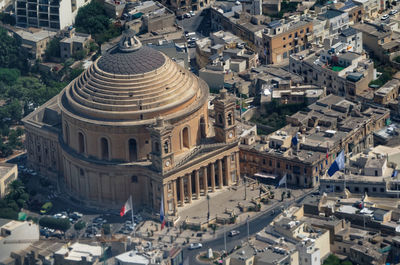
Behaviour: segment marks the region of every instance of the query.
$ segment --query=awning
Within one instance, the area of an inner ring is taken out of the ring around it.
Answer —
[[[276,179],[276,177],[277,176],[268,174],[262,173],[255,173],[254,176],[257,177],[271,179]]]

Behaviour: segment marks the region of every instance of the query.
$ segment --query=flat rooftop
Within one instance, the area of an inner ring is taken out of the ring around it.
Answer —
[[[6,174],[15,167],[17,167],[17,165],[16,164],[4,163],[0,163],[0,177],[1,177]]]

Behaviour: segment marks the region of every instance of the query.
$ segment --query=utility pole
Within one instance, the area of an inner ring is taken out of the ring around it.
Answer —
[[[224,242],[225,254],[227,254],[227,250],[226,235],[226,228],[224,228]]]
[[[245,195],[244,200],[247,200],[247,179],[245,174],[244,177],[244,185]]]
[[[247,226],[247,240],[249,243],[249,216],[250,218],[249,214],[246,220]]]

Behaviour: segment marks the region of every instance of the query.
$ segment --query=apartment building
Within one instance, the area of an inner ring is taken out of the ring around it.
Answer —
[[[18,168],[16,164],[2,163],[0,163],[0,198],[3,198],[8,192],[8,185],[12,182],[17,179],[18,175]]]
[[[366,19],[371,18],[369,19],[375,18],[380,14],[378,13],[381,9],[381,4],[382,0],[353,0],[353,2],[362,6],[364,11],[363,19]]]
[[[23,222],[12,220],[4,219],[0,219],[0,264],[15,264],[11,257],[12,253],[17,252],[23,250],[27,248],[34,242],[39,240],[39,225],[32,222]]]
[[[265,62],[268,64],[278,64],[283,62],[288,59],[290,55],[304,50],[308,48],[308,44],[312,39],[313,25],[312,21],[307,19],[303,20],[299,19],[299,20],[285,22],[287,21],[281,20],[273,21],[267,25],[262,34]]]
[[[17,25],[24,27],[38,27],[49,28],[59,30],[71,26],[74,22],[79,7],[84,5],[90,1],[87,0],[15,0],[15,12]]]
[[[368,59],[365,55],[354,52],[347,52],[348,43],[338,42],[327,49],[315,51],[306,51],[291,55],[289,63],[289,70],[294,73],[301,75],[304,79],[305,83],[326,87],[328,95],[330,93],[355,99],[359,95],[365,92],[368,88],[369,82],[375,79],[375,72],[372,60]]]
[[[320,182],[320,177],[324,175],[326,170],[341,150],[350,156],[361,152],[365,149],[373,146],[373,132],[385,126],[387,120],[390,116],[389,110],[375,107],[362,107],[361,103],[354,103],[334,95],[329,95],[308,106],[308,111],[301,111],[287,118],[287,125],[278,131],[269,135],[261,141],[247,145],[243,144],[240,147],[240,159],[241,173],[250,176],[258,173],[273,178],[279,178],[287,174],[287,184],[299,187],[313,187]],[[292,144],[292,137],[298,137],[298,142],[296,146]],[[328,152],[328,159],[325,158]]]
[[[392,79],[385,84],[377,90],[374,92],[374,96],[373,101],[376,103],[387,106],[390,103],[397,103],[397,98],[399,94],[400,82],[400,80],[396,79]]]
[[[66,59],[71,57],[75,55],[79,52],[81,51],[85,51],[85,55],[88,50],[88,46],[90,42],[91,40],[92,42],[91,36],[90,34],[78,33],[74,32],[76,31],[71,31],[69,35],[61,40],[60,43],[60,54],[62,59]]]
[[[378,57],[381,61],[389,60],[400,54],[400,45],[397,40],[392,38],[393,32],[389,25],[383,24],[378,24],[367,22],[362,23],[351,26],[356,29],[362,33],[364,46],[367,52],[372,56]]]
[[[21,51],[26,57],[26,58],[34,60],[38,59],[42,59],[45,53],[47,46],[51,39],[56,36],[56,32],[45,30],[32,28],[28,30],[18,30],[14,32],[14,36],[20,41],[21,45]]]
[[[344,12],[348,13],[349,21],[350,24],[354,24],[360,22],[363,18],[365,12],[363,7],[362,5],[351,0],[347,0],[340,8],[339,6],[339,10]]]
[[[329,33],[330,36],[338,34],[343,30],[348,27],[349,21],[349,17],[348,13],[340,10],[332,9],[328,9],[327,11],[319,15],[318,14],[318,18],[326,22],[326,29],[328,29]]]

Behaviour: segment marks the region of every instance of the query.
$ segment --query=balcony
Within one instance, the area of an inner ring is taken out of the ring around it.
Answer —
[[[59,8],[57,7],[50,7],[50,13],[53,14],[57,14],[58,16],[59,12]]]
[[[35,12],[29,12],[28,15],[29,18],[37,18],[37,13]]]
[[[50,20],[53,21],[59,21],[59,16],[57,15],[50,15]]]
[[[17,2],[17,8],[21,8],[25,9],[26,7],[26,2]]]

